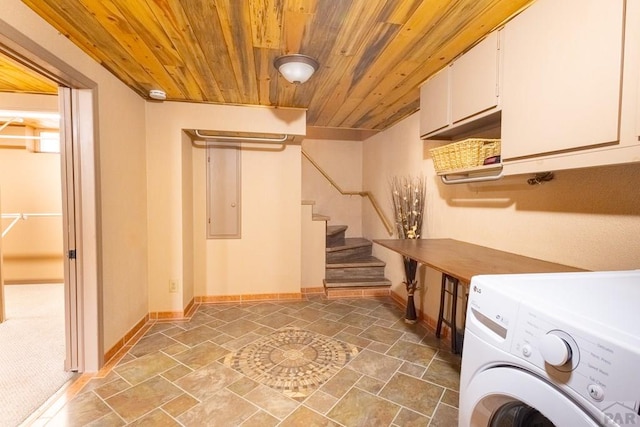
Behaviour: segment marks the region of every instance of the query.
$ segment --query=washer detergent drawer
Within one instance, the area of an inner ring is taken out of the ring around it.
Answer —
[[[478,335],[485,342],[508,353],[511,348],[511,344],[513,333],[513,328],[516,322],[520,304],[519,301],[515,301],[510,297],[502,294],[489,287],[483,287],[481,283],[474,277],[471,283],[469,293],[468,306],[466,316],[466,330]]]
[[[595,420],[573,401],[541,379],[518,368],[501,366],[487,369],[475,375],[461,395],[459,418],[459,427],[519,426],[532,425],[564,427],[589,427],[603,425]],[[530,424],[535,420],[540,424]],[[609,420],[610,425],[616,425]]]

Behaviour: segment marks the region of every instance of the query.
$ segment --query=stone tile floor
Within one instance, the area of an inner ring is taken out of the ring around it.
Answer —
[[[58,426],[290,426],[457,426],[460,357],[449,352],[447,341],[441,341],[421,325],[404,324],[402,310],[390,299],[359,299],[327,300],[319,296],[313,296],[301,301],[202,305],[189,321],[156,322],[105,377],[91,379],[82,390],[50,418],[41,418],[37,425]]]

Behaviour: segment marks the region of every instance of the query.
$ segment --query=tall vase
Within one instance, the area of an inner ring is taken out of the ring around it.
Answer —
[[[406,281],[405,282],[407,293],[407,302],[405,318],[405,322],[411,324],[416,323],[418,319],[415,307],[414,294],[417,288],[417,280],[415,279],[417,270],[417,261],[407,257],[403,257]]]

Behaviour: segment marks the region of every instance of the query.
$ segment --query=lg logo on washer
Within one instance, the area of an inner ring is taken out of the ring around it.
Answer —
[[[480,294],[482,293],[482,289],[476,285],[474,285],[473,288],[473,292],[476,293]]]
[[[614,402],[602,409],[605,415],[605,425],[627,426],[628,425],[640,425],[640,418],[638,415],[639,410],[637,402]]]

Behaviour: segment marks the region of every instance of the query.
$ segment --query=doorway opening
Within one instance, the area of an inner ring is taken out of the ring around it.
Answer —
[[[62,188],[59,137],[60,120],[57,95],[41,95],[10,93],[2,92],[0,96],[0,206],[2,215],[2,266],[5,321],[0,324],[0,385],[3,404],[0,408],[0,421],[7,425],[17,425],[75,376],[73,372],[66,367],[65,290],[62,208]]]
[[[95,84],[66,64],[0,20],[0,52],[29,76],[47,79],[53,83],[58,114],[60,150],[58,157],[58,182],[59,205],[57,211],[43,212],[30,211],[25,213],[44,213],[51,214],[47,219],[57,218],[62,227],[62,297],[64,305],[64,364],[60,367],[63,373],[96,372],[103,364],[103,353],[101,318],[101,300],[98,245],[99,237],[97,201],[99,192],[96,177],[94,114]],[[3,304],[4,276],[15,273],[2,266],[2,246],[0,242],[0,322],[4,316]],[[33,144],[40,151],[48,151],[48,143],[40,143],[51,135],[39,133]],[[0,109],[25,110],[19,101],[14,101],[12,105],[2,105]],[[22,84],[16,73],[12,83]],[[12,95],[22,94],[20,90],[11,90]],[[4,99],[2,89],[0,80],[0,100]],[[33,220],[20,217],[18,221]],[[34,112],[37,106],[25,111]],[[3,229],[7,226],[3,219]],[[19,371],[20,365],[13,368]],[[56,295],[61,295],[58,288]]]

